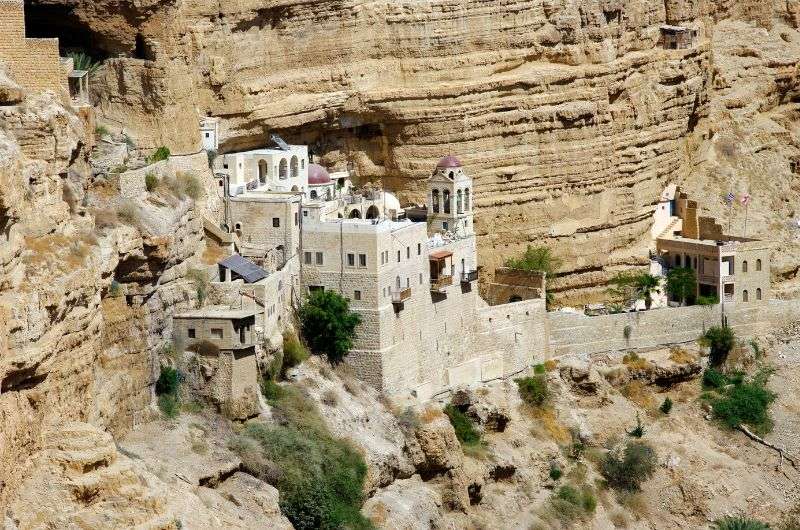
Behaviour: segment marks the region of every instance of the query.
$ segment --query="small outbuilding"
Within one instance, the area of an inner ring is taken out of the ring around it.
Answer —
[[[661,43],[664,49],[687,49],[692,47],[697,36],[697,30],[683,26],[665,25],[660,26],[661,38]]]

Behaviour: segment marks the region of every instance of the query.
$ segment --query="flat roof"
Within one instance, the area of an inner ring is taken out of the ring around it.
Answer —
[[[453,255],[453,252],[448,250],[439,250],[432,252],[429,254],[429,258],[432,259],[444,259]]]
[[[219,319],[225,319],[232,320],[245,318],[254,316],[259,312],[255,309],[238,309],[204,308],[192,310],[173,315],[173,318],[189,318],[196,319],[200,318]]]
[[[661,30],[674,31],[678,32],[689,31],[693,29],[685,26],[665,25],[667,24],[659,26]]]

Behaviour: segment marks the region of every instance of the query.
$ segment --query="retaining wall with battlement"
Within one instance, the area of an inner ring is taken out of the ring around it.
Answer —
[[[580,314],[553,312],[547,314],[549,325],[549,356],[556,357],[567,355],[584,355],[635,348],[650,348],[694,341],[710,327],[721,324],[722,305],[654,309],[647,311],[596,316],[591,317]],[[725,312],[729,324],[740,337],[757,335],[800,319],[800,300],[772,300],[759,303],[725,304]],[[625,337],[625,326],[629,326],[629,339]]]

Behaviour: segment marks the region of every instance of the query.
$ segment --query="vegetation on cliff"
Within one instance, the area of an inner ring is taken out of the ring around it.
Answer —
[[[361,317],[349,309],[349,300],[332,291],[317,291],[312,293],[300,309],[299,314],[303,336],[310,346],[313,353],[326,355],[331,364],[337,364],[341,362],[352,347],[356,327],[361,321]]]

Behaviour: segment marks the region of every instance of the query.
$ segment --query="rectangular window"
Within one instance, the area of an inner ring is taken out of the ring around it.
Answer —
[[[442,222],[442,224],[443,230],[447,230],[449,229],[449,225],[448,222]]]
[[[298,212],[294,212],[294,225],[297,226],[298,226],[299,219],[298,218]]]
[[[358,300],[357,301],[361,300],[361,291],[359,290],[355,290],[354,293],[354,300]]]
[[[223,167],[224,169],[228,169],[229,167],[227,162],[225,162],[224,164],[223,162]]]
[[[400,262],[401,260],[401,252],[399,249],[397,252],[397,262]]]
[[[304,217],[308,217],[308,210],[303,210],[303,215]]]
[[[323,253],[321,252],[316,252],[316,264],[319,265],[323,265]]]
[[[421,243],[418,243],[417,247],[418,255],[421,255]]]
[[[355,267],[355,254],[351,253],[347,253],[347,266],[350,267]]]
[[[307,264],[311,264],[312,262],[312,254],[310,251],[306,251],[305,253],[304,251],[304,263]]]
[[[275,227],[280,227],[280,218],[275,217],[273,218],[272,219],[272,226]]]
[[[408,276],[406,279],[406,287],[409,288],[410,286],[410,279]]]
[[[219,339],[223,339],[223,330],[220,328],[211,328],[210,333],[211,337],[214,338]]]
[[[410,247],[407,247],[407,259],[410,259]]]
[[[196,332],[194,328],[189,328],[187,332],[188,336],[188,338],[196,338]]]
[[[382,293],[383,297],[386,297],[386,288],[385,286],[382,290]]]
[[[419,280],[420,286],[423,282],[423,275],[421,272],[419,275]]]
[[[367,266],[367,258],[366,254],[359,254],[359,267],[361,267],[363,268]]]

